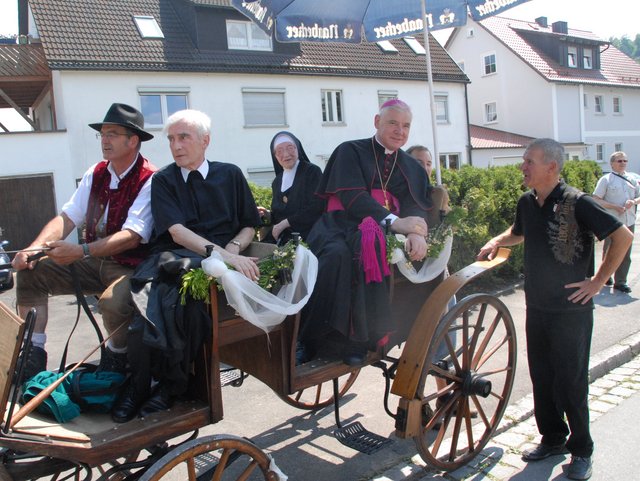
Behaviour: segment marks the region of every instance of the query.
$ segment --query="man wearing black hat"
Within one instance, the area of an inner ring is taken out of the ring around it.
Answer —
[[[62,208],[62,212],[46,224],[40,233],[28,248],[16,255],[12,263],[17,273],[17,301],[19,314],[24,318],[32,307],[37,310],[37,318],[25,369],[25,380],[46,369],[47,357],[45,346],[49,295],[74,294],[74,281],[70,266],[74,265],[75,275],[85,295],[99,295],[99,304],[107,334],[115,333],[109,340],[99,368],[110,371],[124,371],[126,366],[126,328],[115,330],[130,321],[134,309],[129,288],[129,279],[134,269],[146,256],[146,248],[153,226],[150,204],[151,177],[156,168],[139,153],[141,142],[153,139],[152,135],[144,130],[143,114],[129,105],[113,103],[102,122],[90,124],[100,141],[104,159],[87,170],[70,200]],[[79,244],[63,240],[77,227],[83,227],[84,243]],[[44,249],[46,257],[34,260],[28,258],[38,249]]]

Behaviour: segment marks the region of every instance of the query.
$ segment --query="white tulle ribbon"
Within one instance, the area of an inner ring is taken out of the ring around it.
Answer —
[[[409,280],[413,283],[422,283],[430,281],[442,273],[446,269],[451,253],[453,238],[450,234],[445,240],[444,245],[442,250],[437,258],[426,258],[420,270],[416,271],[412,264],[407,261],[404,251],[396,247],[392,253],[390,264],[396,264],[400,272]],[[401,240],[402,236],[395,236]]]
[[[242,274],[227,267],[219,253],[214,251],[211,256],[202,261],[201,266],[205,273],[216,278],[222,285],[228,302],[238,313],[244,319],[267,333],[281,323],[287,315],[293,315],[300,311],[307,302],[314,288],[318,270],[318,259],[306,248],[299,244],[296,250],[291,283],[283,286],[276,295],[266,291]]]

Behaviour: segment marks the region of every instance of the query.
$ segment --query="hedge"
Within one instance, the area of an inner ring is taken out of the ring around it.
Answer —
[[[449,268],[454,272],[473,262],[478,251],[490,238],[504,231],[513,223],[517,201],[526,189],[522,183],[522,174],[516,165],[502,167],[480,168],[465,165],[459,170],[442,170],[442,181],[449,193],[451,206],[461,208],[463,214],[457,225]],[[567,183],[587,193],[592,193],[602,170],[595,161],[566,161],[561,175]],[[494,275],[511,278],[523,272],[523,251],[521,246],[513,246],[509,262]],[[271,189],[249,183],[257,204],[269,208],[271,201]]]

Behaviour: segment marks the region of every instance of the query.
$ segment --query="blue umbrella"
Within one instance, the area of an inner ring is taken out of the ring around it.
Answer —
[[[282,42],[335,42],[358,43],[365,39],[371,42],[377,42],[415,35],[420,32],[424,34],[432,120],[435,118],[435,104],[428,36],[429,31],[462,26],[466,23],[468,10],[476,21],[494,15],[529,0],[232,0],[233,6],[253,21],[270,36],[275,29],[275,38]],[[440,167],[438,155],[436,124],[432,121],[437,184],[441,184]]]

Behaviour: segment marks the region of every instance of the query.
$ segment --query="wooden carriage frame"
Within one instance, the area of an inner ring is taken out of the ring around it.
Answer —
[[[26,324],[0,302],[0,406],[3,422],[0,432],[0,480],[33,480],[68,472],[75,473],[75,479],[92,479],[92,471],[99,470],[99,480],[136,479],[147,481],[161,479],[176,466],[183,466],[190,481],[223,480],[233,468],[233,479],[253,479],[250,475],[273,481],[279,479],[271,457],[249,440],[230,435],[198,437],[198,429],[223,419],[221,365],[228,364],[262,381],[288,403],[302,409],[314,410],[331,404],[335,405],[337,422],[340,427],[338,409],[340,398],[352,385],[360,369],[342,363],[340,359],[320,357],[296,367],[295,354],[299,315],[288,317],[268,335],[231,312],[213,287],[211,309],[214,332],[195,364],[196,386],[195,400],[176,403],[171,410],[115,425],[108,415],[84,414],[63,426],[31,412],[16,423],[12,418],[15,398],[12,383]],[[494,260],[475,262],[443,280],[439,278],[426,286],[413,284],[397,274],[392,287],[394,315],[408,321],[391,341],[390,346],[404,344],[400,357],[392,358],[383,347],[369,354],[365,364],[383,368],[391,393],[399,398],[397,412],[391,412],[387,405],[388,389],[385,397],[385,409],[395,419],[396,437],[414,439],[418,452],[427,463],[443,470],[453,470],[468,462],[481,451],[497,428],[508,402],[515,372],[516,356],[515,328],[508,309],[494,296],[483,294],[468,295],[448,310],[449,301],[466,283],[506,261],[509,251],[502,248]],[[212,454],[217,461],[198,471],[198,458]],[[194,433],[174,446],[165,442]],[[444,346],[445,354],[440,360],[435,357]]]

